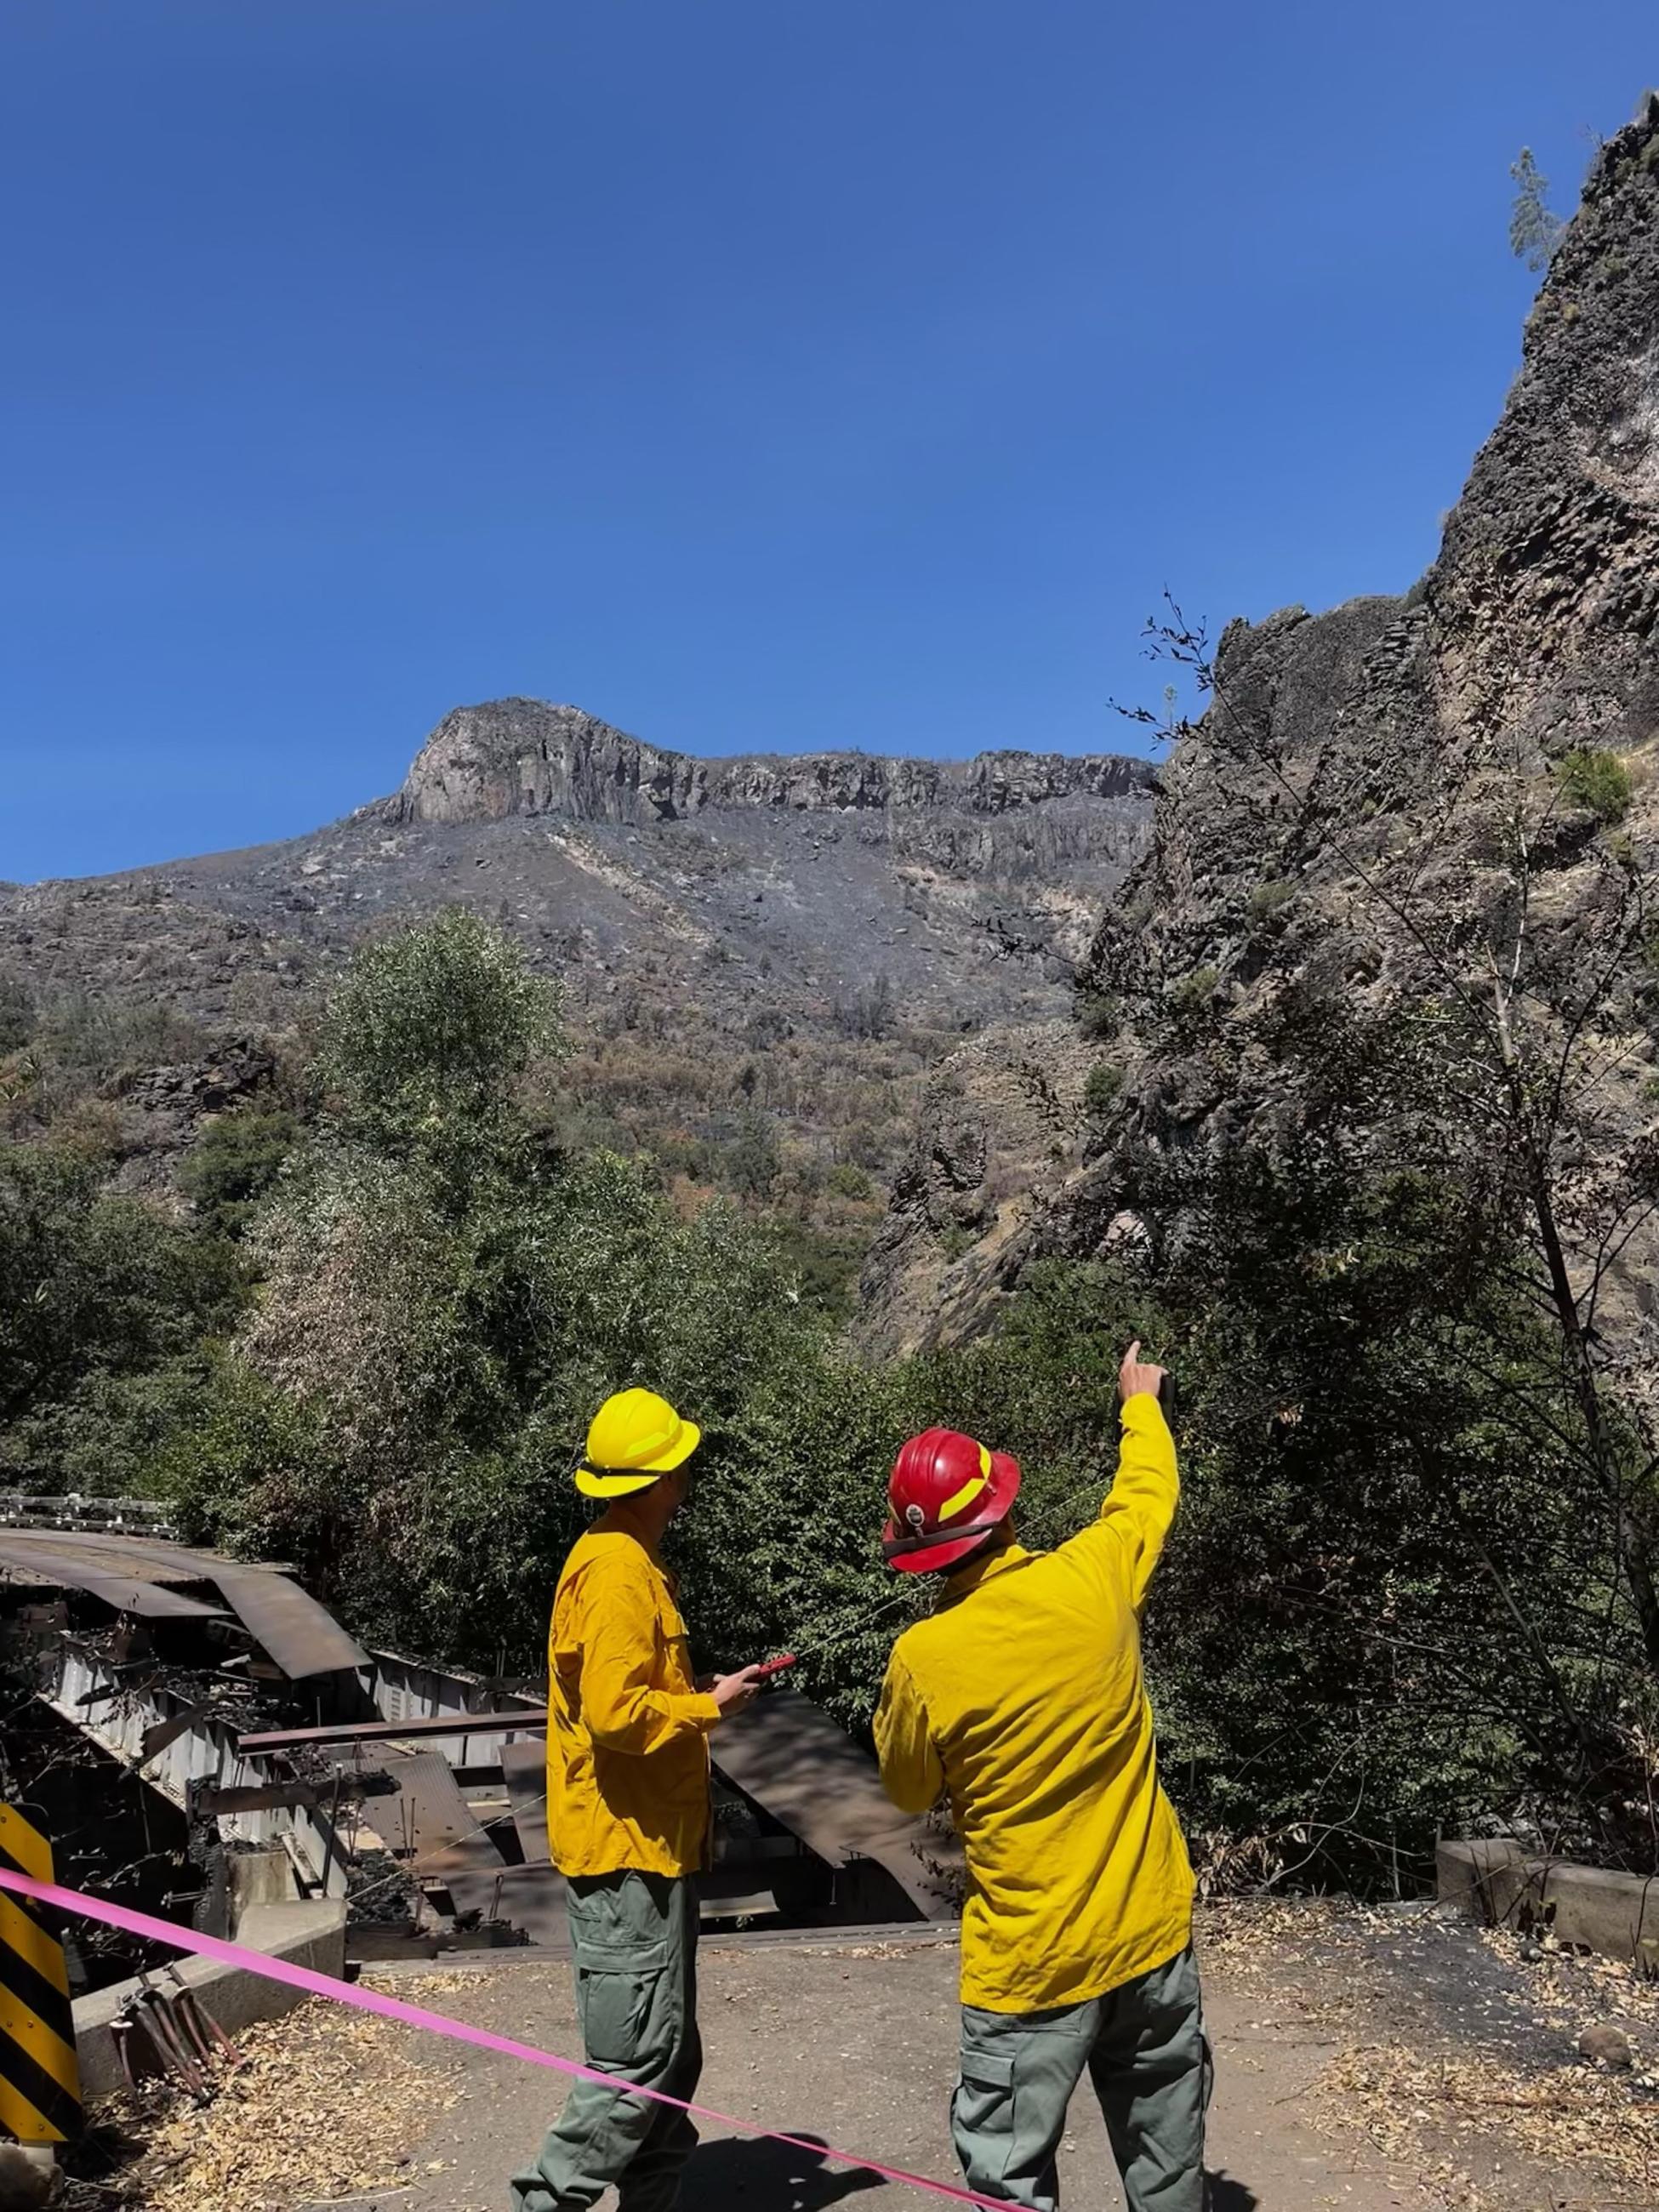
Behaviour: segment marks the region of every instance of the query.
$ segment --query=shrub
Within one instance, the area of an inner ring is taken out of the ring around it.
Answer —
[[[77,992],[64,995],[36,1012],[36,1035],[44,1051],[60,1067],[94,1082],[129,1070],[176,1063],[200,1055],[207,1041],[198,1024],[173,1008],[156,1003],[130,1005]]]
[[[845,999],[836,999],[832,1012],[836,1028],[846,1036],[878,1041],[892,1035],[897,1025],[896,998],[890,977],[884,971],[866,988]]]
[[[1109,1112],[1120,1093],[1124,1079],[1122,1068],[1109,1061],[1099,1060],[1091,1067],[1085,1084],[1084,1103],[1086,1113],[1094,1118],[1102,1118]]]
[[[1121,1010],[1120,1002],[1115,995],[1091,985],[1086,985],[1079,988],[1077,996],[1077,1018],[1084,1036],[1093,1042],[1106,1039],[1115,1036],[1121,1025]]]
[[[1194,969],[1178,980],[1169,988],[1169,1001],[1172,1012],[1181,1022],[1189,1022],[1206,1011],[1219,981],[1218,970],[1212,965],[1206,965]]]
[[[1578,748],[1568,753],[1558,764],[1555,777],[1563,797],[1571,805],[1592,813],[1606,823],[1622,820],[1632,798],[1632,784],[1628,772],[1617,755],[1601,748]]]
[[[1296,888],[1293,883],[1283,879],[1260,882],[1252,888],[1248,902],[1248,909],[1251,920],[1260,922],[1271,918],[1294,897]]]
[[[288,1109],[246,1107],[212,1120],[204,1128],[179,1168],[179,1182],[205,1225],[224,1235],[240,1236],[258,1204],[270,1188],[297,1140],[300,1127],[295,1115]]]
[[[36,1011],[32,994],[23,983],[14,979],[0,978],[0,1054],[16,1051],[29,1042],[36,1027]]]

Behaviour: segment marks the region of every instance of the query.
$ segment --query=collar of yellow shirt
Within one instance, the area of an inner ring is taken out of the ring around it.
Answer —
[[[935,1610],[943,1611],[961,1601],[985,1582],[1030,1561],[1036,1554],[1012,1540],[994,1551],[988,1559],[974,1563],[947,1579]]]

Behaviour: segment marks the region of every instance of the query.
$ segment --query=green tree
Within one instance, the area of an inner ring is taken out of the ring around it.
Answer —
[[[770,1231],[721,1204],[680,1218],[648,1162],[556,1152],[532,1141],[515,1086],[530,1054],[549,1042],[549,1008],[507,942],[470,921],[452,919],[371,947],[336,990],[321,1056],[329,1078],[321,1112],[249,1234],[263,1294],[213,1381],[214,1405],[166,1454],[167,1483],[205,1533],[293,1559],[362,1632],[455,1660],[493,1663],[504,1641],[522,1666],[537,1664],[553,1577],[584,1511],[569,1480],[591,1412],[610,1390],[642,1381],[682,1399],[705,1426],[714,1467],[725,1425],[788,1345],[810,1358],[822,1326],[803,1302]]]
[[[740,1195],[759,1204],[771,1196],[781,1171],[781,1157],[775,1123],[765,1115],[753,1109],[744,1114],[737,1135],[726,1154],[726,1168],[732,1188]]]
[[[109,1194],[100,1188],[106,1162],[58,1145],[0,1145],[0,1457],[46,1485],[62,1479],[66,1450],[82,1476],[100,1444],[117,1444],[140,1379],[191,1352],[204,1336],[231,1323],[243,1288],[234,1255],[221,1241],[199,1237],[139,1200]],[[153,1405],[141,1419],[155,1423]]]
[[[1539,170],[1530,148],[1522,148],[1510,173],[1516,189],[1510,212],[1509,235],[1512,252],[1532,270],[1540,271],[1547,268],[1565,228],[1563,219],[1549,210],[1546,199],[1549,182]]]
[[[514,1087],[534,1055],[560,1049],[557,994],[550,984],[530,973],[519,943],[459,907],[377,941],[359,952],[328,999],[317,1072],[329,1097],[329,1116],[337,1132],[392,1151],[463,1160],[495,1142],[513,1104]]]

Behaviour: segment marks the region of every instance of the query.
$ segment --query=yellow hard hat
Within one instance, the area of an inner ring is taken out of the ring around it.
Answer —
[[[585,1462],[575,1471],[578,1491],[591,1498],[616,1498],[647,1488],[659,1477],[678,1468],[696,1449],[702,1436],[696,1425],[681,1419],[665,1398],[643,1388],[633,1388],[610,1396],[596,1414],[588,1431]]]

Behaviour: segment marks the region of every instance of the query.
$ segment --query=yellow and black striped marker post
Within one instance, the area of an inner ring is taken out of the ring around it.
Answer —
[[[68,1981],[62,1944],[47,1929],[34,1908],[12,1894],[0,1894],[0,2128],[23,2143],[52,2144],[78,2135],[82,2118],[79,2075]],[[0,1804],[0,1864],[45,1883],[53,1881],[51,1845],[20,1811]]]

